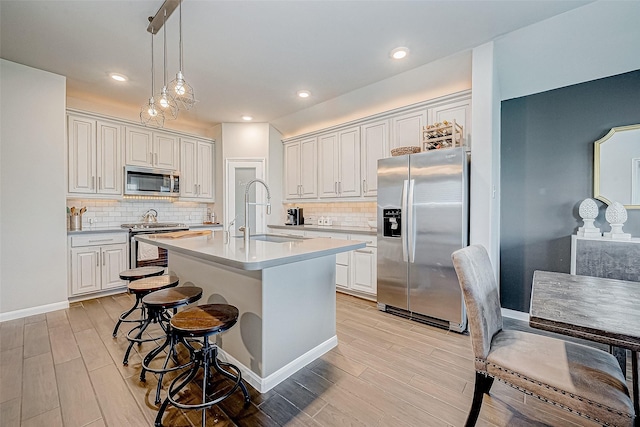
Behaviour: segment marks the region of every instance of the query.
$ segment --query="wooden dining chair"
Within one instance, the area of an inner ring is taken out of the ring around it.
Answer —
[[[634,421],[634,412],[625,378],[615,358],[605,351],[555,338],[519,331],[503,329],[498,286],[488,254],[482,245],[473,245],[454,252],[452,258],[467,308],[468,322],[475,359],[475,385],[472,406],[466,422],[467,427],[475,426],[480,411],[484,394],[488,394],[495,378],[525,393],[606,426],[632,426]]]

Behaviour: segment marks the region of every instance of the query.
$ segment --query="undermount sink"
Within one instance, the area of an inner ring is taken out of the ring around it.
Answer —
[[[269,234],[260,234],[256,235],[251,235],[249,240],[257,240],[275,243],[285,243],[303,240],[303,237],[284,236]],[[243,236],[238,236],[241,238]]]

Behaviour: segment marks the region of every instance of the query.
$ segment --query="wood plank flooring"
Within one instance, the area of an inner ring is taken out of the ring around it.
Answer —
[[[251,404],[244,406],[240,392],[207,411],[207,426],[463,426],[471,401],[474,383],[473,360],[469,336],[443,330],[379,312],[374,303],[337,293],[337,326],[339,345],[321,358],[303,368],[271,391],[261,395],[250,387]],[[146,383],[139,381],[141,357],[155,345],[151,342],[133,349],[128,367],[121,364],[127,344],[125,333],[130,323],[113,339],[111,332],[118,315],[133,303],[132,296],[122,294],[73,304],[69,309],[0,323],[0,427],[27,426],[110,426],[152,426],[158,409],[153,403],[157,378],[148,373]],[[482,408],[477,426],[595,426],[590,422],[496,382]],[[200,426],[201,412],[169,408],[163,421],[164,426]],[[508,327],[530,330],[525,323],[504,319]]]

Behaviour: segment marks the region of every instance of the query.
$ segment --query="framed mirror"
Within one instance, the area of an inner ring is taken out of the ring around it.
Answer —
[[[594,197],[610,205],[614,202],[620,202],[628,209],[640,209],[640,124],[612,128],[605,136],[594,143]]]

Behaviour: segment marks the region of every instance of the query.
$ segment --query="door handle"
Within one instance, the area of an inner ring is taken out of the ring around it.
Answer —
[[[415,234],[415,228],[414,201],[414,192],[415,180],[411,179],[409,182],[408,201],[408,214],[407,218],[408,224],[408,240],[409,260],[410,264],[415,262],[415,247],[416,243]]]
[[[404,180],[401,198],[401,237],[402,249],[403,261],[408,262],[407,237],[407,223],[406,219],[407,213],[407,202],[408,184],[408,180]]]

